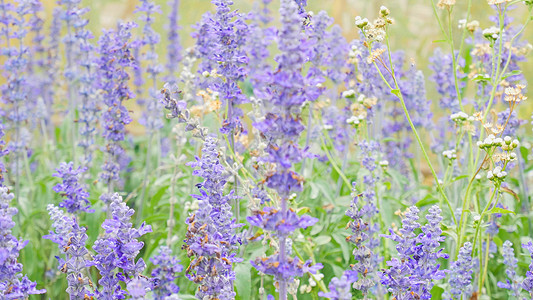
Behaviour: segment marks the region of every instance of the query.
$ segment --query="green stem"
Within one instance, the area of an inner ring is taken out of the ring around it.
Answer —
[[[410,116],[409,112],[407,108],[400,88],[397,82],[394,71],[394,67],[392,63],[388,34],[386,34],[385,38],[387,46],[387,52],[389,56],[389,60],[391,67],[392,78],[394,82],[395,86],[395,92],[391,87],[391,93],[392,93],[399,98],[401,105],[410,126],[421,149],[423,155],[431,171],[437,186],[437,188],[447,204],[449,208],[451,216],[455,224],[457,222],[454,213],[453,209],[450,202],[445,193],[439,181],[438,177],[425,148],[416,128],[413,123]],[[376,63],[374,61],[374,65],[379,73],[381,77],[390,88],[390,86],[384,77]]]
[[[349,180],[346,176],[338,166],[335,162],[328,149],[325,141],[323,136],[321,136],[321,140],[323,149],[325,151],[326,155],[332,166],[343,180],[348,187],[352,187],[350,186],[352,185]]]

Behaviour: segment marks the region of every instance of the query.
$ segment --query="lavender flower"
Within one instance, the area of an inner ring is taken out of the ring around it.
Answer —
[[[140,62],[145,61],[147,62],[146,72],[151,84],[148,94],[150,99],[147,100],[139,98],[137,102],[143,107],[143,114],[139,121],[143,125],[151,132],[155,130],[160,129],[163,125],[160,116],[162,108],[158,100],[159,96],[157,92],[157,76],[163,71],[163,67],[158,62],[158,56],[155,48],[160,40],[160,36],[152,27],[155,20],[155,14],[161,14],[160,7],[153,2],[146,0],[142,0],[140,6],[137,6],[136,12],[142,13],[140,20],[144,22],[142,39],[136,42],[136,57],[139,62],[135,67],[137,77],[135,82],[138,89],[137,96],[142,98],[142,85],[144,81],[143,74],[143,68]],[[142,56],[137,53],[146,46],[149,47]]]
[[[180,28],[178,25],[179,11],[179,0],[171,0],[167,3],[170,8],[168,16],[168,29],[167,38],[168,42],[167,51],[167,64],[166,62],[167,76],[164,81],[171,83],[176,83],[176,73],[178,69],[178,65],[182,58],[180,38],[178,32]]]
[[[119,23],[117,31],[105,31],[99,41],[100,48],[99,49],[100,56],[99,61],[99,86],[103,93],[104,103],[107,107],[102,116],[103,120],[103,135],[107,142],[105,149],[107,157],[102,169],[100,177],[109,188],[110,193],[113,189],[113,185],[119,183],[121,166],[119,165],[120,157],[124,155],[124,150],[120,144],[125,138],[125,125],[129,124],[132,120],[126,107],[123,102],[134,97],[128,86],[129,75],[126,71],[127,68],[134,66],[133,59],[130,52],[130,47],[129,40],[131,36],[131,29],[136,25],[133,23]]]
[[[440,226],[442,220],[441,211],[439,207],[435,205],[429,209],[429,213],[425,216],[429,223],[422,227],[422,234],[416,235],[415,230],[420,227],[418,221],[418,208],[415,206],[410,207],[402,222],[402,228],[399,235],[391,230],[391,235],[385,236],[399,243],[396,247],[399,254],[399,259],[395,258],[387,262],[389,269],[385,270],[380,274],[382,282],[397,299],[403,299],[408,295],[421,297],[419,299],[431,299],[431,295],[430,291],[433,286],[433,281],[445,278],[445,271],[439,270],[440,264],[436,261],[441,258],[448,258],[448,255],[444,254],[442,249],[438,249],[444,240]]]
[[[270,99],[269,87],[267,83],[264,79],[272,76],[272,68],[268,61],[270,54],[269,47],[276,38],[276,34],[275,29],[270,27],[264,28],[271,21],[270,12],[268,5],[272,0],[264,0],[262,10],[255,6],[253,11],[249,13],[248,18],[250,21],[248,28],[249,35],[246,40],[245,50],[248,60],[246,73],[253,87],[253,92],[255,97],[266,100]]]
[[[234,298],[233,283],[235,279],[235,274],[231,267],[233,263],[241,261],[233,252],[241,242],[240,237],[235,234],[235,228],[240,227],[235,223],[229,202],[235,197],[233,191],[225,195],[224,188],[228,174],[220,162],[218,156],[218,140],[213,137],[207,137],[203,145],[201,158],[196,157],[196,161],[188,164],[195,168],[193,175],[202,177],[204,182],[197,184],[200,194],[192,196],[199,201],[199,209],[187,218],[188,229],[183,249],[187,249],[187,255],[193,258],[186,272],[187,277],[192,281],[200,285],[196,293],[197,299],[210,299],[217,298],[222,300]]]
[[[329,287],[330,291],[326,293],[320,292],[317,294],[321,297],[325,297],[332,300],[351,300],[352,298],[351,288],[351,284],[357,280],[357,273],[352,271],[346,271],[341,277],[340,279],[336,278],[336,277],[332,279],[328,287]]]
[[[78,146],[83,149],[83,154],[82,165],[87,166],[92,160],[94,139],[97,133],[97,126],[100,108],[98,104],[100,99],[97,93],[97,73],[98,63],[95,58],[95,48],[90,42],[94,37],[92,33],[89,29],[85,28],[88,22],[80,16],[88,11],[88,9],[79,9],[79,18],[75,24],[75,37],[77,41],[77,49],[80,60],[79,67],[79,94],[81,101],[78,124],[79,124],[79,133],[81,137]]]
[[[49,235],[43,236],[43,238],[48,239],[57,244],[63,257],[57,257],[59,264],[59,269],[67,275],[68,286],[67,291],[71,299],[82,299],[94,295],[89,291],[90,280],[84,274],[87,264],[86,258],[89,253],[85,246],[88,237],[86,233],[86,228],[79,226],[76,218],[65,215],[63,211],[51,204],[49,204],[47,208],[51,217],[55,231],[51,231]]]
[[[460,249],[457,261],[450,263],[450,277],[449,281],[451,288],[452,299],[461,299],[464,295],[464,297],[468,298],[472,292],[472,279],[473,269],[474,265],[472,259],[472,245],[470,242],[466,242]]]
[[[126,286],[128,292],[131,297],[131,299],[146,299],[146,295],[148,290],[149,292],[151,286],[150,282],[147,278],[138,276],[129,281]]]
[[[151,275],[153,279],[153,291],[155,300],[163,300],[172,295],[178,293],[180,289],[175,282],[178,275],[177,274],[182,272],[183,268],[179,263],[179,261],[176,256],[172,256],[172,250],[167,246],[161,246],[158,251],[157,255],[154,256],[149,260],[157,267],[152,270]]]
[[[94,242],[93,248],[97,253],[89,265],[94,265],[99,270],[101,277],[98,281],[102,289],[96,291],[96,296],[103,299],[124,299],[127,294],[121,287],[119,283],[121,281],[128,283],[138,277],[146,267],[146,265],[142,258],[135,261],[135,259],[145,244],[137,239],[147,233],[152,232],[151,226],[144,223],[137,229],[132,227],[131,218],[135,212],[124,203],[121,196],[116,193],[111,196],[111,202],[110,206],[112,218],[104,220],[102,227],[104,230],[104,235]]]
[[[29,65],[29,48],[24,44],[24,40],[27,35],[30,25],[27,20],[32,11],[33,1],[18,0],[16,6],[12,3],[7,3],[1,2],[0,10],[3,27],[0,33],[4,35],[5,46],[3,44],[1,53],[5,58],[3,69],[6,79],[6,83],[0,87],[2,107],[0,114],[6,117],[6,125],[8,129],[12,131],[11,138],[7,146],[12,156],[13,156],[11,169],[18,176],[22,170],[22,162],[25,156],[31,156],[30,144],[30,135],[28,130],[25,126],[26,122],[30,119],[31,106],[29,102],[29,91],[26,84],[28,77],[25,73]],[[12,42],[17,44],[11,45]]]
[[[262,160],[275,166],[267,175],[264,181],[266,186],[276,191],[280,198],[280,208],[267,207],[247,218],[250,223],[264,229],[273,230],[279,241],[279,252],[267,258],[258,258],[252,263],[256,268],[265,274],[274,275],[276,281],[279,285],[279,291],[280,299],[286,300],[288,283],[292,281],[295,276],[300,276],[305,272],[315,272],[321,265],[309,267],[298,259],[289,257],[291,250],[287,245],[292,243],[288,237],[293,230],[311,226],[316,223],[317,219],[306,216],[298,217],[288,206],[288,199],[291,194],[302,189],[303,178],[291,169],[293,165],[301,161],[305,153],[297,144],[299,136],[304,129],[298,116],[301,105],[306,101],[315,99],[311,89],[306,89],[310,86],[301,72],[307,59],[311,55],[310,42],[302,32],[301,27],[302,18],[298,11],[298,7],[293,0],[283,0],[280,9],[282,27],[278,35],[279,48],[281,52],[275,59],[279,65],[277,71],[267,78],[262,78],[265,85],[270,85],[270,92],[269,111],[262,120],[256,120],[253,125],[265,139],[267,146],[265,150],[267,155]]]
[[[350,207],[345,214],[352,219],[348,225],[353,234],[347,237],[347,241],[354,243],[355,247],[352,253],[356,261],[352,266],[351,269],[358,274],[360,274],[354,282],[354,288],[358,289],[367,297],[370,290],[376,285],[377,277],[376,271],[378,267],[379,257],[374,249],[379,245],[379,241],[375,236],[379,229],[379,225],[374,223],[373,220],[378,211],[374,202],[373,186],[369,186],[367,190],[373,192],[359,194],[355,189],[355,184],[354,182],[353,192],[354,197]]]
[[[502,254],[504,259],[504,263],[506,267],[505,273],[507,274],[508,279],[504,282],[498,282],[497,285],[500,288],[506,289],[510,290],[513,296],[519,298],[522,287],[522,279],[518,276],[516,271],[518,267],[518,261],[514,254],[513,244],[508,240],[503,243],[502,249]]]
[[[54,186],[53,189],[56,193],[60,193],[65,198],[59,205],[59,207],[64,208],[70,213],[75,214],[79,213],[81,211],[92,213],[95,210],[90,209],[90,203],[88,200],[89,194],[85,189],[83,185],[79,183],[80,177],[88,168],[79,167],[75,170],[72,162],[67,163],[63,162],[56,170],[58,172],[52,175],[56,177],[62,178],[62,182]]]
[[[4,175],[7,171],[3,162],[1,161],[3,161],[2,157],[6,156],[9,152],[9,150],[8,149],[4,149],[5,146],[4,135],[5,137],[4,126],[1,119],[0,122],[0,186],[4,186],[4,179],[5,181]]]
[[[528,250],[532,260],[530,264],[529,265],[529,269],[526,273],[526,277],[523,281],[522,284],[522,288],[527,291],[530,295],[532,298],[533,296],[533,244],[531,241],[523,244],[522,247]]]
[[[21,274],[23,265],[17,261],[19,252],[27,245],[28,241],[19,240],[12,235],[12,228],[16,225],[12,219],[19,211],[15,208],[8,205],[15,196],[9,192],[8,187],[0,186],[0,296],[4,299],[26,299],[32,294],[42,294],[46,291],[36,289],[36,283],[31,281],[25,276]]]
[[[210,34],[213,39],[212,51],[208,57],[213,63],[213,65],[217,65],[216,72],[220,74],[220,78],[213,79],[209,86],[215,91],[219,93],[221,98],[227,106],[227,117],[224,121],[220,129],[222,133],[230,135],[230,139],[233,139],[233,135],[239,133],[243,130],[240,120],[243,113],[237,106],[243,103],[247,102],[247,98],[242,92],[237,83],[242,80],[246,74],[244,66],[248,61],[245,51],[243,50],[248,32],[247,26],[242,16],[235,11],[231,11],[230,5],[234,3],[230,0],[213,0],[212,2],[216,7],[216,12],[209,25]]]

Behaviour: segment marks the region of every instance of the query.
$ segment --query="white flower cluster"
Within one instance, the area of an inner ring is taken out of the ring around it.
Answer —
[[[442,152],[443,156],[448,159],[453,160],[457,159],[457,156],[455,148],[450,150],[446,150]]]
[[[357,116],[353,116],[349,117],[346,121],[347,124],[350,124],[356,126],[360,124],[365,118],[363,115],[359,115]]]
[[[390,11],[386,6],[380,6],[380,17],[371,22],[366,18],[359,16],[355,17],[355,24],[358,28],[362,30],[366,37],[371,41],[382,42],[385,38],[386,33],[385,28],[387,24],[392,24],[395,22],[389,17]]]
[[[378,164],[384,169],[386,170],[388,168],[389,164],[388,160],[380,160]]]
[[[342,97],[345,98],[355,98],[355,91],[352,89],[347,90],[342,92]]]
[[[500,147],[505,151],[511,151],[518,147],[520,142],[516,139],[512,140],[513,139],[509,136],[505,136],[502,140],[502,138],[497,138],[492,134],[491,134],[482,141],[478,141],[477,146],[482,149],[489,149],[493,147]]]
[[[488,179],[495,182],[497,181],[501,182],[507,176],[507,172],[502,170],[502,169],[499,165],[492,170],[493,171],[488,171],[487,174],[487,179]]]
[[[500,33],[500,29],[494,26],[493,26],[483,30],[482,33],[484,37],[491,41],[494,41],[499,37]]]
[[[465,121],[469,121],[473,122],[475,120],[473,116],[470,116],[464,112],[460,111],[461,112],[454,113],[450,115],[450,119],[459,125],[463,123]]]

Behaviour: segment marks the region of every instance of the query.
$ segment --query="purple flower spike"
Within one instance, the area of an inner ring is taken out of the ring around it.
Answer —
[[[102,225],[104,232],[103,236],[94,242],[93,248],[97,253],[89,265],[94,265],[99,271],[102,278],[98,281],[102,289],[96,291],[97,297],[104,299],[125,299],[127,292],[121,289],[120,281],[128,283],[139,276],[144,270],[146,265],[142,258],[136,261],[135,259],[145,244],[137,239],[147,233],[152,232],[151,226],[144,223],[137,229],[132,227],[131,218],[135,212],[124,203],[121,196],[116,193],[111,196],[111,202],[110,206],[112,218],[104,221]]]
[[[526,277],[523,281],[522,284],[522,288],[527,291],[530,295],[532,298],[533,296],[533,244],[531,241],[527,243],[525,243],[521,246],[527,250],[528,250],[532,260],[529,265],[529,269],[526,273]]]
[[[426,216],[428,223],[422,227],[422,233],[417,235],[415,232],[420,226],[418,222],[419,209],[415,206],[410,207],[406,213],[402,221],[402,229],[399,230],[399,234],[391,230],[391,235],[386,237],[398,243],[396,247],[399,254],[399,258],[393,258],[386,264],[390,267],[384,270],[380,275],[382,284],[398,299],[412,299],[409,297],[418,297],[421,299],[431,299],[431,290],[434,284],[433,281],[445,278],[445,274],[444,270],[440,270],[440,265],[437,260],[440,258],[448,259],[448,255],[444,254],[440,248],[440,243],[444,241],[440,224],[442,220],[441,209],[436,205],[429,209],[429,213]]]
[[[197,157],[195,161],[188,164],[195,168],[193,175],[202,177],[204,181],[196,185],[200,193],[192,196],[199,201],[199,209],[187,218],[188,230],[183,248],[192,259],[190,264],[186,271],[187,278],[200,285],[196,293],[197,299],[232,299],[236,296],[233,287],[233,282],[235,278],[235,273],[232,268],[233,263],[241,261],[233,252],[241,242],[240,237],[236,235],[235,228],[240,227],[235,221],[231,210],[230,201],[235,198],[232,192],[224,195],[224,188],[228,174],[218,157],[218,139],[209,136],[204,141],[201,158]]]
[[[182,58],[182,49],[180,41],[178,20],[179,16],[179,0],[170,0],[167,5],[170,6],[168,17],[168,29],[167,38],[168,42],[167,51],[167,62],[165,66],[167,70],[167,77],[165,78],[166,82],[173,84],[177,81],[176,73],[178,69],[178,65]]]
[[[172,250],[166,246],[161,246],[157,255],[154,256],[149,260],[157,267],[152,270],[151,275],[153,278],[153,285],[154,299],[159,300],[163,300],[170,296],[178,293],[180,289],[175,282],[178,276],[177,274],[182,272],[183,268],[176,256],[172,256]]]
[[[508,279],[504,282],[497,282],[497,287],[509,290],[514,297],[520,298],[521,294],[522,284],[521,285],[522,279],[517,275],[518,261],[515,256],[512,242],[508,241],[505,241],[502,247],[502,254],[504,259],[504,263],[506,267],[505,273],[507,274]]]
[[[49,239],[58,245],[62,257],[57,257],[60,271],[67,274],[68,287],[66,291],[71,297],[71,299],[83,299],[94,295],[88,290],[91,284],[90,279],[84,275],[87,264],[86,257],[89,253],[85,246],[88,237],[86,233],[86,228],[79,226],[75,217],[65,215],[63,211],[49,203],[47,209],[53,222],[54,231],[51,231],[49,235],[43,236],[44,239]]]
[[[0,295],[8,299],[27,299],[32,294],[43,294],[46,290],[36,290],[36,283],[30,281],[27,277],[22,275],[22,264],[18,262],[19,252],[27,245],[27,241],[19,240],[12,235],[12,228],[16,225],[12,219],[18,212],[17,208],[10,207],[9,204],[14,197],[14,194],[10,193],[7,187],[0,186]]]
[[[99,41],[99,51],[100,55],[99,62],[99,86],[103,93],[103,101],[107,108],[103,113],[102,117],[103,121],[103,135],[107,142],[105,149],[107,156],[101,172],[100,177],[106,185],[110,186],[110,192],[114,184],[120,183],[121,159],[125,154],[120,142],[125,139],[125,126],[132,121],[128,111],[123,102],[134,97],[128,86],[129,76],[126,69],[134,66],[134,61],[132,56],[129,42],[131,35],[131,29],[136,26],[135,23],[119,23],[117,31],[105,31]]]
[[[89,194],[85,189],[83,185],[79,183],[81,175],[88,169],[81,166],[74,170],[73,162],[65,163],[64,161],[56,170],[57,173],[54,173],[53,176],[61,178],[62,182],[53,187],[54,191],[62,195],[65,199],[58,206],[66,209],[68,213],[76,214],[82,211],[90,213],[94,212],[94,210],[90,209],[90,203],[88,200]]]
[[[351,290],[353,282],[357,281],[357,272],[351,271],[346,271],[341,277],[340,279],[336,278],[336,277],[332,279],[328,287],[329,287],[330,291],[326,293],[322,292],[318,292],[318,296],[327,298],[331,300],[352,300],[352,295]]]
[[[472,283],[472,279],[473,269],[474,265],[472,259],[472,245],[470,242],[466,242],[460,249],[457,261],[450,263],[450,277],[449,281],[451,288],[450,292],[455,299],[460,299],[463,295],[463,297],[468,299],[473,291]]]

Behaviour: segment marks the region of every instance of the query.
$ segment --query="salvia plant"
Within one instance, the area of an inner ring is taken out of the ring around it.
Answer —
[[[295,0],[129,1],[127,6],[115,1],[51,0],[0,0],[0,299],[197,299],[201,300],[372,299],[533,299],[532,189],[533,177],[533,109],[529,102],[531,71],[533,4],[532,0],[457,0],[328,2]]]

